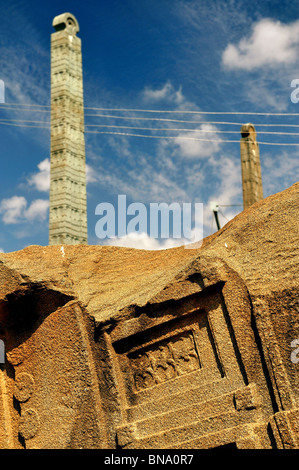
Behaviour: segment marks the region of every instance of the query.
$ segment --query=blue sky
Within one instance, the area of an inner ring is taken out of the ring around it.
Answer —
[[[1,12],[0,47],[0,78],[5,84],[5,105],[0,105],[1,180],[0,193],[0,251],[9,252],[19,250],[29,245],[48,245],[49,160],[50,144],[49,118],[50,92],[50,38],[53,18],[64,12],[74,13],[80,25],[79,35],[82,41],[86,144],[89,244],[103,243],[96,237],[95,228],[98,217],[95,213],[96,205],[104,201],[116,204],[118,195],[126,195],[128,203],[141,202],[148,206],[151,202],[204,203],[204,237],[216,231],[209,202],[216,201],[221,205],[219,217],[222,226],[242,209],[242,195],[239,140],[241,124],[251,121],[256,127],[259,141],[264,193],[265,197],[288,188],[298,180],[298,164],[299,146],[282,144],[299,143],[298,135],[283,135],[287,133],[298,133],[299,117],[286,115],[299,112],[299,103],[291,102],[291,81],[299,78],[299,8],[297,0],[284,1],[142,0],[56,1],[0,1]],[[137,234],[124,239],[104,242],[144,248],[162,248],[174,245],[179,241],[160,242]],[[104,108],[112,111],[92,110],[87,108]],[[146,135],[150,137],[139,137],[120,134]],[[29,110],[28,104],[41,105]],[[90,127],[94,125],[116,127]]]

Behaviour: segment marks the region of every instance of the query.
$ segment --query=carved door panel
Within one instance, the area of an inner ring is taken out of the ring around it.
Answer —
[[[218,413],[216,421],[222,422],[221,416],[228,413],[227,423],[236,418],[236,390],[247,390],[246,374],[222,293],[218,290],[208,295],[196,296],[177,303],[171,307],[162,308],[149,318],[145,314],[121,323],[111,330],[108,341],[112,352],[115,374],[121,390],[120,399],[122,409],[123,423],[118,429],[118,445],[131,447],[146,446],[173,446],[176,441],[184,440],[192,426],[197,426],[197,433],[200,427],[197,423],[206,420],[208,425],[210,418]],[[245,407],[251,393],[251,389],[247,394]]]

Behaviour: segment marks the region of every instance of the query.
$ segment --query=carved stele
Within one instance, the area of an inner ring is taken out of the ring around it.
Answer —
[[[242,126],[241,131],[241,140],[240,144],[241,156],[242,183],[243,191],[243,203],[244,209],[263,199],[262,179],[261,172],[260,159],[259,146],[256,139],[256,132],[254,126],[249,123]]]
[[[75,17],[69,13],[65,13],[54,18],[53,25],[56,31],[51,36],[51,157],[50,190],[49,239],[49,245],[62,244],[87,244],[86,176],[84,129],[83,87],[82,72],[81,40],[76,35],[79,30],[79,26]]]

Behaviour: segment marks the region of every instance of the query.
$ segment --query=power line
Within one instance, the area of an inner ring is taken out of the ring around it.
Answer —
[[[299,125],[297,124],[254,124],[255,127],[299,127]],[[260,134],[260,131],[259,132]]]
[[[242,126],[244,123],[237,122],[215,121],[199,121],[174,119],[164,118],[153,118],[145,117],[125,116],[121,116],[102,114],[85,114],[86,117],[99,117],[116,119],[129,120],[142,120],[149,121],[170,122],[200,124],[209,124],[228,125],[226,124]],[[289,125],[284,124],[281,126],[286,126],[299,127],[299,125]],[[265,124],[265,126],[270,126],[273,124]],[[254,125],[258,126],[259,124]]]
[[[127,133],[104,131],[89,131],[85,130],[85,133],[96,134],[102,134],[119,135],[126,136],[143,138],[162,139],[190,140],[195,141],[209,142],[216,143],[240,143],[240,140],[231,140],[217,139],[219,140],[211,139],[204,139],[192,137],[174,136],[159,136],[136,134]],[[1,122],[0,120],[0,125],[7,125],[24,128],[35,128],[46,129],[50,130],[50,126],[46,126],[38,125],[40,126],[13,123],[9,122]],[[259,141],[258,143],[262,145],[279,146],[298,146],[299,143],[277,143],[265,142]]]
[[[230,220],[222,213],[223,212],[219,210],[219,213],[228,221]]]
[[[23,124],[16,124],[12,123],[0,122],[0,125],[7,125],[17,127],[29,127],[34,128],[49,129],[50,131],[50,127],[49,126],[45,126],[39,125],[39,126]]]
[[[90,114],[86,113],[84,117],[93,117],[102,118],[117,119],[128,120],[141,121],[139,120],[151,121],[170,122],[200,124],[205,124],[228,125],[232,125],[241,126],[245,123],[241,122],[237,122],[215,121],[198,121],[177,119],[161,118],[155,118],[132,116],[122,116],[102,114]],[[34,113],[38,112],[39,113],[50,113],[52,110],[36,109],[24,108],[16,109],[18,108],[4,107],[0,103],[0,110],[2,109],[7,110],[11,110],[16,112],[20,112],[29,111]],[[299,127],[299,125],[289,125],[295,127]],[[265,124],[265,126],[270,126],[270,124]],[[282,126],[288,126],[283,124]],[[89,109],[88,107],[84,109]]]
[[[117,132],[101,131],[85,131],[85,133],[104,134],[118,135],[136,137],[142,138],[163,139],[172,139],[201,141],[205,142],[224,143],[240,143],[240,140],[226,140],[218,139],[220,140],[208,139],[202,139],[193,137],[171,136],[156,136],[148,135],[134,134]],[[263,142],[259,141],[258,143],[262,145],[283,146],[299,146],[299,143],[277,143]]]
[[[121,116],[102,114],[88,114],[87,112],[86,117],[99,117],[113,119],[138,120],[143,120],[167,122],[176,122],[194,124],[204,124],[227,125],[243,126],[244,122],[214,121],[199,121],[175,119],[159,118],[155,118],[132,116]],[[141,112],[173,113],[174,114],[182,112],[186,113],[211,114],[246,114],[272,116],[298,116],[299,114],[293,113],[253,113],[231,112],[225,112],[221,113],[211,112],[187,111],[151,110],[134,110]],[[32,107],[47,108],[51,107],[47,105],[42,105],[26,104],[22,105],[15,103],[4,103],[0,104],[0,109],[18,111],[44,112],[48,113],[52,110],[36,109],[31,109]],[[299,124],[266,124],[256,123],[254,127],[299,127]],[[125,109],[97,108],[86,107],[83,109],[89,109],[117,111],[125,111]],[[26,106],[30,108],[12,108],[9,106]],[[133,110],[127,109],[126,111],[135,111]]]
[[[161,121],[176,122],[194,124],[203,124],[226,125],[234,125],[241,126],[245,123],[228,122],[212,121],[199,121],[181,120],[159,119]],[[299,124],[255,124],[255,127],[299,127]],[[118,118],[122,119],[143,120],[151,120],[151,118],[119,117],[115,116],[99,115],[88,115],[88,114],[84,116],[106,117]],[[108,127],[108,125],[100,125],[103,127]],[[114,126],[117,127],[126,127],[124,126]],[[240,133],[240,130],[235,132]],[[156,120],[155,118],[152,120]],[[261,131],[258,132],[261,133]]]
[[[193,114],[216,115],[248,115],[271,116],[299,116],[299,113],[273,113],[251,112],[235,112],[237,111],[225,112],[222,111],[218,112],[201,111],[181,110],[156,110],[142,109],[112,108],[104,108],[90,107],[86,107],[83,109],[97,110],[101,111],[126,112],[133,112],[156,113],[162,113],[185,114]]]
[[[224,125],[230,125],[241,126],[245,123],[241,122],[217,121],[199,121],[181,120],[157,118],[147,118],[133,117],[117,116],[93,114],[87,114],[84,116],[88,117],[91,116],[96,117],[100,117],[117,119],[142,120],[148,120],[172,122],[176,122],[194,124],[203,124]],[[259,124],[255,124],[255,127],[295,127],[295,128],[299,127],[299,124],[274,124],[276,123],[270,124],[263,124],[257,123]],[[41,112],[48,112],[50,111],[25,109],[24,111]],[[5,120],[0,118],[1,121]],[[123,125],[118,127],[124,127]],[[261,133],[261,131],[258,132]]]
[[[123,126],[103,124],[86,124],[85,127],[108,128],[112,128],[131,129],[135,130],[158,131],[167,131],[184,132],[207,133],[215,133],[226,134],[224,133],[233,134],[240,134],[240,131],[229,131],[213,129],[202,129],[180,128],[163,128],[143,127],[127,126]],[[12,122],[32,123],[36,123],[41,124],[41,122],[39,121],[20,119],[6,119],[0,118],[0,124],[8,124]],[[260,131],[259,134],[279,135],[294,136],[298,136],[299,133],[282,132]],[[43,124],[51,124],[48,120]]]
[[[44,112],[48,113],[51,111],[49,110],[38,109],[22,108],[20,109],[8,107],[3,108],[1,104],[0,105],[0,111],[1,109],[6,110],[11,110],[21,112],[27,111],[36,112]]]
[[[41,123],[41,121],[24,120],[22,119],[4,119],[0,118],[0,124],[4,124],[12,122],[17,122],[34,123]],[[50,124],[50,122],[48,121],[47,121],[43,123]]]
[[[241,140],[207,139],[194,137],[180,136],[169,136],[137,134],[126,132],[96,131],[86,130],[90,128],[106,128],[125,129],[156,132],[193,132],[197,134],[201,133],[205,134],[209,133],[220,134],[239,134],[239,131],[229,130],[185,128],[163,128],[132,126],[127,126],[107,124],[85,124],[85,133],[118,135],[143,138],[164,139],[189,140],[206,142],[223,143],[239,143]],[[230,115],[281,116],[298,116],[298,113],[262,113],[240,112],[235,111],[229,112],[214,112],[183,110],[156,110],[140,109],[85,107],[85,110],[116,111],[117,112],[132,112],[186,114],[192,114],[213,115],[217,114]],[[141,121],[141,120],[163,122],[186,123],[196,125],[206,125],[210,124],[219,125],[235,125],[242,126],[243,123],[230,122],[224,121],[199,121],[151,117],[125,116],[102,114],[88,114],[87,112],[86,117],[93,117],[109,119],[119,119]],[[44,112],[50,112],[50,109],[42,109],[52,107],[49,105],[25,104],[15,103],[1,103],[0,109],[19,111]],[[20,119],[0,119],[0,125],[9,125],[17,127],[29,127],[49,129],[51,124],[48,120],[44,123],[39,121]],[[258,131],[258,134],[272,135],[299,136],[298,132]],[[256,127],[299,127],[299,124],[270,124],[255,124]],[[258,141],[259,144],[263,145],[298,146],[298,143],[278,143]],[[31,124],[39,124],[37,127]]]
[[[234,111],[209,111],[187,110],[159,110],[145,109],[123,108],[114,108],[92,107],[84,107],[84,109],[104,111],[123,112],[133,112],[156,113],[161,113],[184,114],[191,114],[214,115],[239,115],[262,116],[299,116],[299,113],[280,113],[258,112]],[[21,106],[32,107],[51,108],[51,105],[43,105],[28,103],[29,104],[13,103],[1,103],[0,108],[4,108],[7,106]]]
[[[240,134],[240,131],[229,131],[217,130],[207,129],[173,128],[155,128],[145,127],[123,126],[113,125],[99,124],[101,125],[95,124],[85,124],[87,125],[84,127],[111,128],[133,129],[136,130],[159,131],[168,131],[185,132],[208,133],[219,133]],[[298,136],[299,133],[291,133],[264,131],[260,131],[259,134],[279,135],[283,135]]]
[[[86,117],[100,117],[117,119],[128,120],[142,120],[149,121],[170,122],[188,123],[197,124],[205,124],[208,122],[204,121],[198,121],[182,120],[178,119],[160,118],[139,117],[127,116],[121,116],[102,114],[85,114]],[[211,122],[214,124],[226,124],[226,122],[221,122],[217,121],[219,122]],[[241,127],[242,123],[229,123],[231,124],[240,125]]]
[[[49,107],[49,108],[52,106],[48,105],[31,104],[15,103],[2,103],[1,102],[0,107],[11,106],[24,106],[33,107],[31,106],[38,107]]]

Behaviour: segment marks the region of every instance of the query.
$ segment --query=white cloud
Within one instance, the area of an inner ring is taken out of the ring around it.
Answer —
[[[282,88],[286,82],[284,73],[276,73],[275,76],[276,83],[276,87],[266,79],[261,75],[263,74],[258,74],[258,79],[248,82],[244,91],[244,97],[247,97],[249,101],[253,103],[258,109],[261,105],[266,108],[269,107],[278,112],[285,112],[289,104],[290,99],[288,93],[282,92]]]
[[[177,91],[168,80],[165,85],[159,89],[146,88],[143,92],[143,98],[149,101],[161,102],[167,100],[170,104],[175,106],[174,112],[186,111],[190,111],[191,114],[186,113],[184,119],[190,118],[190,124],[180,125],[180,129],[177,129],[177,136],[172,132],[167,134],[172,138],[160,140],[160,148],[173,152],[173,156],[183,158],[194,159],[208,157],[219,151],[221,142],[221,139],[217,133],[217,126],[204,123],[198,127],[194,127],[194,118],[197,119],[196,114],[191,113],[195,111],[199,111],[198,107],[193,103],[187,100],[182,91],[181,85]],[[162,126],[171,129],[178,127],[178,125],[165,121]],[[187,129],[182,131],[182,127]],[[159,124],[156,129],[159,130]]]
[[[31,221],[37,219],[41,220],[45,220],[46,218],[49,205],[49,200],[38,199],[34,200],[24,214],[25,218]]]
[[[142,94],[143,99],[146,101],[156,102],[161,101],[170,101],[178,105],[182,103],[184,99],[181,87],[176,91],[170,81],[167,81],[163,87],[159,89],[153,89],[149,87],[145,88]]]
[[[216,132],[217,130],[216,126],[209,124],[203,124],[194,132],[187,132],[179,133],[177,137],[174,139],[174,143],[180,148],[175,152],[183,158],[195,159],[200,158],[208,157],[214,154],[220,150],[221,139]]]
[[[225,50],[222,57],[223,65],[228,68],[233,69],[240,69],[249,70],[267,65],[294,64],[298,59],[299,37],[299,20],[290,24],[284,24],[279,21],[274,21],[270,19],[263,19],[256,23],[253,27],[252,33],[250,37],[241,39],[237,45],[229,44]]]
[[[39,170],[38,172],[32,175],[28,179],[28,183],[33,186],[39,191],[44,192],[48,192],[50,188],[50,160],[48,157],[37,165]],[[94,169],[90,165],[86,164],[86,184],[92,183],[97,181],[96,175]]]
[[[111,246],[117,246],[131,248],[147,250],[162,250],[184,245],[184,240],[171,239],[167,239],[161,242],[157,239],[151,237],[146,233],[132,232],[123,237],[117,238],[110,238],[104,243]]]
[[[239,158],[235,159],[228,156],[221,156],[215,163],[215,170],[220,173],[222,177],[220,186],[216,194],[218,194],[219,201],[222,201],[222,204],[231,204],[242,203],[242,187],[241,170],[241,166]]]
[[[34,200],[27,209],[27,200],[22,196],[14,196],[8,199],[3,199],[0,204],[0,213],[3,214],[2,219],[5,225],[11,224],[15,224],[20,223],[26,221],[32,221],[37,219],[41,220],[45,220],[47,212],[49,205],[49,201],[40,199]]]
[[[172,169],[168,160],[164,165],[165,161],[162,154],[157,149],[156,156],[150,157],[142,152],[132,152],[129,149],[126,156],[127,167],[125,172],[123,168],[123,155],[120,148],[119,150],[115,148],[115,158],[106,164],[104,159],[101,160],[101,168],[98,168],[97,175],[97,180],[102,188],[114,194],[126,194],[128,198],[135,202],[157,201],[161,202],[182,201],[189,200],[188,196],[180,184],[175,181],[175,177],[177,169],[175,164]]]
[[[223,156],[220,158],[216,158],[212,157],[210,160],[213,170],[210,177],[213,178],[213,173],[218,176],[221,175],[221,179],[219,183],[215,185],[215,190],[211,193],[207,204],[204,205],[204,226],[206,235],[211,234],[211,226],[215,225],[214,217],[210,205],[213,200],[219,204],[219,219],[221,227],[243,210],[242,204],[243,202],[242,193],[241,170],[239,159]]]
[[[4,253],[5,252],[1,247],[0,249],[0,253]]]
[[[299,152],[282,151],[277,155],[274,156],[268,153],[263,153],[262,164],[263,164],[262,173],[264,197],[276,193],[278,187],[285,189],[289,187],[298,180],[299,168]]]
[[[86,164],[86,184],[92,183],[97,181],[97,179],[95,171],[89,164]]]
[[[49,158],[47,158],[41,162],[37,165],[39,170],[39,172],[34,174],[33,175],[29,177],[28,181],[30,185],[35,186],[35,187],[38,191],[47,192],[49,191],[50,187],[50,162]]]
[[[21,196],[14,196],[11,198],[2,200],[0,206],[0,213],[3,214],[2,220],[6,224],[14,224],[18,223],[27,205],[27,202],[25,198]]]

